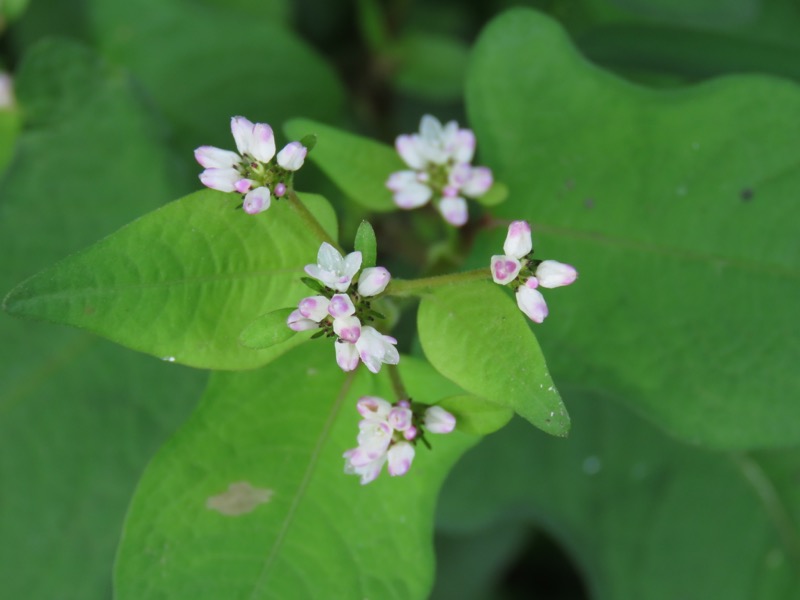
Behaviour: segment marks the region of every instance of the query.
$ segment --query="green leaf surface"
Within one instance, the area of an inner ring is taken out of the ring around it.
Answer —
[[[468,108],[485,158],[512,191],[508,201],[496,209],[501,217],[531,220],[537,256],[575,264],[581,277],[573,287],[545,292],[552,311],[538,332],[557,378],[622,400],[678,436],[720,447],[751,447],[790,444],[800,439],[800,375],[793,359],[800,354],[800,336],[792,335],[799,285],[796,194],[800,186],[800,120],[800,90],[792,83],[764,77],[730,78],[675,92],[654,92],[628,85],[582,60],[557,24],[532,11],[516,10],[503,15],[487,28],[476,48],[468,85]],[[502,230],[478,240],[473,260],[482,265],[502,247]]]
[[[493,404],[480,397],[467,395],[459,395],[445,398],[438,404],[456,417],[458,430],[473,435],[483,436],[501,429],[513,418],[515,412],[511,409]]]
[[[359,226],[356,232],[354,247],[356,251],[360,251],[362,255],[362,269],[376,266],[377,250],[377,243],[374,230],[368,221],[362,221]]]
[[[298,114],[324,119],[336,119],[341,109],[344,93],[332,69],[279,19],[269,19],[224,6],[180,0],[135,0],[124,2],[109,0],[89,0],[95,37],[106,56],[130,70],[169,119],[179,136],[179,148],[190,160],[192,148],[206,144],[227,148],[233,147],[229,126],[231,116],[243,115],[254,121],[270,123],[276,130],[283,121]]]
[[[436,523],[444,532],[461,533],[484,530],[512,520],[537,524],[557,539],[572,556],[587,580],[590,597],[599,600],[651,600],[724,598],[728,600],[788,600],[800,594],[800,519],[796,475],[799,465],[797,449],[740,454],[720,454],[683,445],[615,403],[562,386],[575,423],[568,441],[549,438],[518,421],[484,441],[458,464],[442,489]]]
[[[112,563],[124,514],[141,470],[160,444],[188,414],[202,388],[204,374],[141,356],[73,329],[14,320],[0,313],[0,540],[0,586],[4,597],[32,600],[106,600],[110,597]],[[18,66],[17,91],[24,123],[12,162],[0,183],[0,289],[6,290],[26,276],[120,226],[175,194],[166,163],[170,162],[155,122],[126,78],[77,44],[52,41],[33,47]],[[53,111],[59,119],[50,121],[41,111]]]
[[[392,77],[393,83],[402,91],[423,98],[435,101],[459,100],[462,96],[468,61],[468,47],[457,38],[439,34],[415,32],[405,36],[390,50],[390,54],[398,63],[397,68]]]
[[[359,417],[354,404],[364,394],[392,397],[387,374],[375,376],[363,369],[348,375],[337,368],[331,343],[313,342],[256,371],[215,374],[196,413],[151,463],[135,496],[126,523],[115,576],[117,598],[121,600],[248,598],[371,598],[409,600],[426,598],[432,582],[432,519],[437,490],[451,464],[477,439],[458,432],[444,436],[431,435],[432,452],[420,445],[409,474],[393,479],[385,473],[365,487],[355,476],[343,474],[342,452],[355,446]],[[452,394],[453,386],[420,361],[403,356],[400,369],[412,397],[438,399],[439,394]]]
[[[565,436],[569,431],[570,419],[552,380],[537,341],[514,302],[506,293],[493,283],[478,282],[440,288],[423,298],[418,311],[419,337],[426,357],[438,371],[472,394],[482,397],[502,407],[510,408],[539,428],[553,435]]]
[[[0,176],[12,158],[20,127],[20,116],[18,110],[14,109],[0,109]]]
[[[476,199],[477,202],[485,206],[495,206],[505,202],[508,197],[509,192],[508,187],[504,183],[495,181],[489,190],[483,195]]]
[[[295,308],[287,308],[270,312],[258,318],[246,326],[242,332],[239,339],[244,346],[254,349],[261,349],[268,348],[286,341],[295,336],[296,332],[287,326],[287,318]]]
[[[384,184],[392,172],[408,169],[394,149],[384,144],[307,119],[293,119],[285,124],[284,131],[289,138],[299,139],[308,134],[317,134],[318,141],[313,153],[309,153],[309,158],[354,202],[372,211],[384,212],[396,209],[391,193]]]
[[[320,244],[288,202],[278,202],[268,211],[252,217],[235,208],[240,197],[204,189],[183,198],[141,218],[98,243],[27,280],[8,295],[3,307],[12,314],[63,323],[91,330],[124,345],[168,360],[202,368],[241,369],[262,365],[303,340],[299,337],[265,350],[255,351],[239,344],[239,334],[258,315],[295,304],[306,292],[300,280],[304,265],[313,260]],[[320,218],[334,214],[321,196],[303,195],[308,207]],[[327,231],[335,225],[327,221]]]

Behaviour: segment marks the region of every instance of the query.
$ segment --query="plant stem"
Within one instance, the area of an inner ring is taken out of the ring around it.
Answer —
[[[329,243],[341,253],[344,254],[344,252],[340,245],[327,233],[319,222],[302,201],[293,189],[289,189],[287,195],[287,199],[290,206],[309,228],[321,241]]]
[[[408,280],[393,280],[390,284],[387,290],[387,295],[402,297],[420,295],[425,291],[433,288],[459,284],[488,279],[491,278],[491,273],[488,267],[459,273]]]
[[[404,386],[399,372],[399,368],[395,365],[387,365],[388,370],[393,389],[398,401],[405,400],[410,400],[409,396]]]

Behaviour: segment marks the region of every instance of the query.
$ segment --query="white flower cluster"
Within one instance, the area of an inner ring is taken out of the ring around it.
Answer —
[[[382,267],[365,268],[354,283],[355,278],[361,268],[362,256],[358,250],[343,257],[331,244],[323,243],[318,251],[317,264],[310,264],[305,267],[306,273],[321,283],[319,295],[307,297],[301,300],[297,309],[288,316],[287,325],[295,331],[300,331],[321,328],[320,334],[336,337],[335,348],[337,364],[345,371],[352,371],[357,367],[360,359],[372,373],[378,373],[383,364],[398,364],[400,355],[395,347],[397,340],[381,333],[372,327],[361,323],[378,315],[371,308],[371,298],[382,293],[391,280],[390,272]]]
[[[576,269],[570,265],[551,260],[538,261],[532,259],[532,241],[530,225],[525,221],[514,221],[509,226],[504,246],[505,255],[492,255],[490,266],[493,279],[497,284],[510,285],[516,289],[516,297],[518,306],[523,313],[536,323],[542,323],[548,314],[547,303],[537,287],[552,288],[569,285],[575,281],[578,275]]]
[[[475,151],[476,141],[474,133],[468,129],[460,129],[454,120],[443,126],[434,116],[426,115],[422,117],[419,134],[401,135],[396,139],[396,148],[401,157],[411,169],[392,173],[385,184],[393,192],[396,205],[404,209],[412,209],[425,205],[434,198],[436,207],[448,223],[458,227],[464,225],[468,218],[468,207],[464,197],[477,198],[486,193],[493,184],[492,171],[486,167],[471,167],[471,162]]]
[[[357,409],[363,418],[359,423],[358,446],[345,452],[345,473],[358,475],[362,485],[369,483],[378,477],[385,463],[388,463],[388,471],[391,476],[401,476],[408,472],[414,459],[416,443],[424,438],[425,432],[440,434],[450,433],[455,429],[456,419],[452,414],[438,406],[428,406],[421,415],[409,401],[403,400],[393,405],[380,397],[364,396],[357,401]]]
[[[232,117],[231,130],[239,153],[210,146],[201,146],[195,150],[195,158],[205,169],[199,176],[202,183],[209,188],[224,192],[236,192],[244,195],[243,208],[248,214],[257,214],[270,208],[272,194],[278,199],[285,194],[295,172],[303,165],[308,150],[299,142],[290,142],[277,155],[277,165],[270,164],[277,151],[272,127],[263,123],[253,123],[242,116]]]

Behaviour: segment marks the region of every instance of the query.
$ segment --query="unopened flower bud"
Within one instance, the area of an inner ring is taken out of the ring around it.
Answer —
[[[519,287],[516,294],[517,304],[521,311],[533,321],[541,324],[548,314],[548,309],[544,298],[540,292],[535,287],[532,281],[533,286],[527,284]]]
[[[297,332],[312,329],[318,327],[318,323],[310,319],[303,316],[299,310],[296,310],[291,313],[287,319],[287,324],[289,328]]]
[[[384,291],[391,279],[389,271],[383,267],[370,267],[363,270],[359,279],[358,286],[358,293],[362,296],[367,297],[379,295]]]
[[[284,196],[287,190],[287,189],[284,183],[279,183],[275,186],[274,191],[274,195],[278,198]]]
[[[541,286],[547,288],[552,288],[569,285],[575,281],[577,277],[577,272],[575,268],[567,264],[552,260],[545,260],[536,268],[536,277]]]
[[[277,154],[277,163],[283,168],[290,171],[296,171],[301,168],[303,164],[308,151],[301,143],[296,141],[288,144]]]
[[[492,256],[490,265],[492,277],[495,283],[505,285],[513,281],[518,275],[521,269],[521,265],[520,261],[512,257],[501,255]]]
[[[318,322],[328,316],[328,308],[330,301],[324,296],[319,295],[317,296],[312,296],[302,299],[299,304],[298,309],[303,316]]]
[[[439,406],[434,405],[427,408],[424,415],[423,425],[429,432],[437,434],[447,434],[454,430],[456,423],[455,417],[450,413]]]
[[[341,339],[354,344],[359,339],[361,332],[361,325],[359,319],[354,316],[345,316],[343,317],[335,318],[333,324],[333,330]]]
[[[509,226],[507,236],[503,247],[505,255],[515,258],[522,258],[532,251],[532,239],[530,226],[527,221],[514,221]]]
[[[387,454],[388,462],[388,471],[391,476],[401,476],[408,472],[412,463],[415,453],[414,447],[408,442],[401,441],[396,443],[389,447]]]
[[[355,313],[355,307],[350,297],[346,294],[336,294],[331,297],[331,299],[327,309],[330,315],[336,318],[351,316]]]
[[[262,186],[248,192],[244,198],[243,209],[249,214],[253,215],[267,210],[270,206],[271,202],[269,189]]]
[[[409,408],[397,406],[391,409],[387,418],[388,423],[397,431],[404,431],[411,427],[413,414]]]

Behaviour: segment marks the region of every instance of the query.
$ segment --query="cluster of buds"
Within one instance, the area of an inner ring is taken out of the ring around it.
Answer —
[[[242,116],[232,117],[231,130],[239,153],[210,146],[201,146],[195,150],[195,158],[205,169],[199,176],[202,183],[209,188],[224,192],[235,192],[243,195],[243,209],[249,214],[257,214],[270,208],[271,197],[281,198],[292,185],[294,173],[303,165],[308,149],[299,142],[290,142],[277,154],[276,165],[271,162],[276,153],[275,138],[271,127],[263,123],[253,123]]]
[[[525,221],[515,221],[510,224],[504,246],[504,255],[492,255],[490,266],[493,279],[498,284],[509,285],[516,290],[517,305],[523,313],[536,323],[542,323],[548,314],[548,309],[544,298],[537,288],[554,288],[569,285],[577,279],[577,270],[570,265],[551,260],[534,260],[530,225]]]
[[[430,448],[424,433],[447,434],[454,430],[456,421],[454,416],[439,406],[426,406],[412,403],[406,399],[393,404],[379,397],[364,396],[357,401],[357,409],[363,418],[359,423],[358,446],[345,452],[345,473],[358,475],[362,485],[369,483],[379,476],[384,464],[388,463],[388,471],[391,476],[401,476],[409,471],[415,455],[415,446],[420,441]]]
[[[486,193],[493,184],[492,171],[486,167],[472,167],[471,163],[475,150],[476,141],[474,133],[468,129],[460,129],[454,120],[443,126],[435,117],[426,114],[421,121],[419,134],[399,135],[396,141],[396,148],[402,159],[412,169],[392,173],[385,184],[393,193],[394,200],[399,208],[412,209],[423,206],[433,199],[437,208],[448,223],[458,227],[464,225],[468,218],[468,207],[464,197],[477,198]]]
[[[388,270],[382,267],[369,267],[360,272],[363,255],[357,251],[343,257],[331,244],[323,243],[318,251],[317,264],[310,264],[305,267],[306,273],[315,279],[304,279],[305,283],[320,294],[302,299],[297,309],[288,316],[287,325],[296,332],[317,328],[321,329],[314,337],[328,336],[336,339],[335,346],[337,364],[345,371],[352,371],[357,367],[360,359],[372,373],[378,373],[383,364],[398,364],[400,355],[395,347],[397,340],[381,333],[371,326],[363,324],[383,317],[371,307],[372,299],[382,293],[390,282],[391,276]]]

